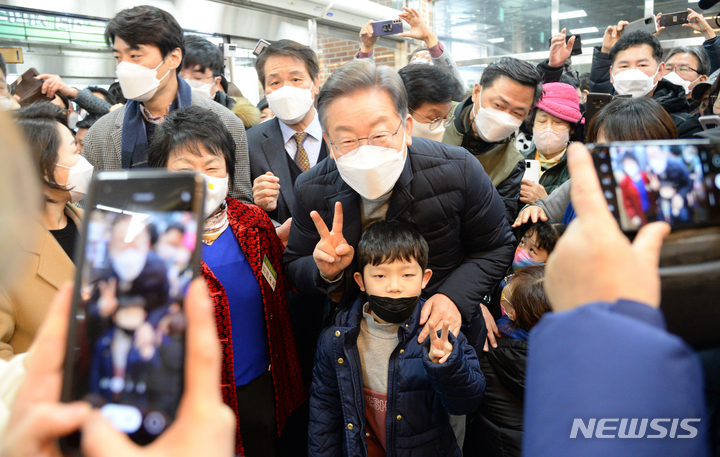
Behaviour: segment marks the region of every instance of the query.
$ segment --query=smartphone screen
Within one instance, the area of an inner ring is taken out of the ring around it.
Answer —
[[[76,258],[78,272],[66,363],[63,396],[64,401],[84,400],[89,402],[118,429],[140,444],[150,443],[172,423],[183,391],[185,338],[184,295],[198,268],[198,231],[203,190],[195,175],[151,171],[101,173],[94,182],[90,195],[91,206],[86,210],[81,253]],[[65,443],[76,448],[79,443],[77,434]]]
[[[674,228],[688,228],[720,224],[720,144],[711,144],[704,140],[694,141],[658,141],[642,143],[619,143],[592,146],[594,158],[603,191],[611,211],[619,222],[623,231],[632,232],[653,221],[666,221]]]

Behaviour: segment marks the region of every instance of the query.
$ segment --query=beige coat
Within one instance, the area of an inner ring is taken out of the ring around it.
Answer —
[[[51,233],[39,223],[28,231],[28,237],[18,241],[23,251],[24,268],[12,286],[6,289],[0,289],[0,358],[8,360],[16,354],[26,352],[33,340],[35,334],[44,318],[54,295],[62,285],[74,279],[76,269],[73,262],[67,255]],[[69,204],[65,208],[66,215],[74,221],[80,231],[83,211]]]

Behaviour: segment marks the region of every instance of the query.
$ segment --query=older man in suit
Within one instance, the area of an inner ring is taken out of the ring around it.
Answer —
[[[327,147],[322,137],[322,130],[314,105],[314,101],[319,91],[319,68],[317,56],[311,48],[290,40],[281,40],[265,48],[255,62],[259,80],[265,91],[269,107],[275,114],[274,118],[257,126],[248,132],[248,142],[250,154],[251,175],[255,203],[269,213],[270,217],[279,225],[278,234],[283,242],[287,242],[294,203],[293,188],[296,179],[299,175],[327,157]]]
[[[118,65],[116,71],[122,91],[129,102],[123,107],[113,111],[96,122],[85,135],[83,154],[97,171],[147,167],[147,156],[148,146],[157,125],[163,122],[167,113],[192,104],[200,106],[218,114],[230,131],[236,144],[236,166],[235,179],[230,188],[229,196],[251,204],[252,197],[245,130],[241,121],[229,110],[215,102],[193,92],[190,87],[177,73],[183,59],[183,30],[169,13],[151,6],[138,6],[133,8],[120,11],[108,24],[105,33],[106,40],[111,46]]]

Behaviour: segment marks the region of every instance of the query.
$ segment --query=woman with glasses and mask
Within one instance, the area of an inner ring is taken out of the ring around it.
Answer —
[[[75,246],[82,220],[82,211],[72,204],[84,198],[92,178],[93,168],[79,153],[73,136],[66,124],[66,119],[58,108],[46,101],[25,107],[16,113],[15,121],[25,135],[40,176],[44,196],[41,217],[37,224],[27,227],[27,236],[18,241],[27,257],[27,265],[14,285],[0,294],[0,357],[7,359],[16,354],[27,351],[35,333],[43,319],[52,297],[64,283],[73,280],[75,273],[73,258]]]
[[[565,153],[578,123],[582,117],[580,109],[578,93],[572,85],[564,83],[547,83],[543,85],[544,95],[538,103],[529,120],[532,127],[534,147],[523,153],[525,159],[538,161],[540,166],[540,178],[538,184],[528,179],[523,179],[520,194],[520,201],[526,204],[533,204],[537,199],[547,197],[550,193],[570,178]]]

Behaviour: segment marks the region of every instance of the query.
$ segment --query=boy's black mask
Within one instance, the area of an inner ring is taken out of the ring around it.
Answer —
[[[390,323],[401,323],[411,316],[420,298],[420,296],[395,298],[368,295],[368,300],[371,311],[381,319]]]

